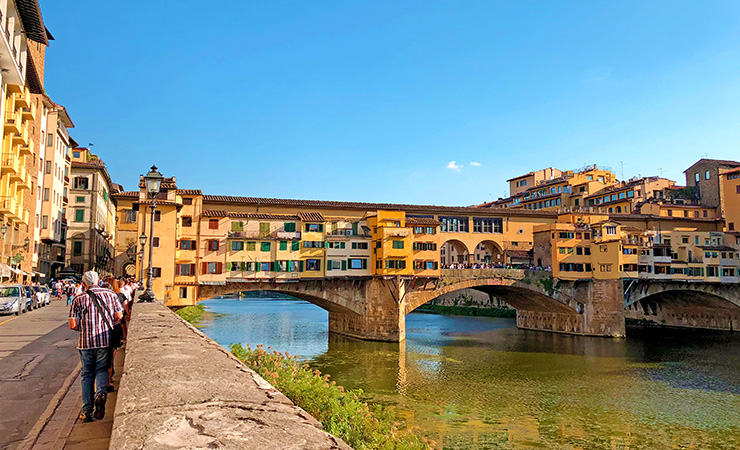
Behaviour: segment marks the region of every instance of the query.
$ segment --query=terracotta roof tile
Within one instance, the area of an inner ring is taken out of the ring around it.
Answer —
[[[307,222],[324,222],[326,221],[324,217],[320,213],[314,212],[298,212],[298,215],[302,221]]]
[[[228,217],[229,215],[228,211],[224,210],[203,210],[201,214],[202,217]]]
[[[139,191],[124,191],[126,192],[121,192],[113,194],[112,193],[113,196],[123,198],[132,197],[138,198],[139,196]]]
[[[228,216],[238,218],[258,219],[265,220],[293,220],[297,221],[302,219],[297,215],[286,215],[276,214],[254,213],[229,213]]]
[[[202,191],[197,189],[177,189],[176,194],[181,195],[202,195]]]
[[[406,225],[413,225],[434,226],[438,226],[442,223],[436,220],[437,219],[430,218],[406,217]]]

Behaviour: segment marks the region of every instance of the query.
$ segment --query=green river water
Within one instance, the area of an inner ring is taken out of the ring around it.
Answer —
[[[439,449],[740,449],[740,334],[668,330],[629,330],[627,339],[587,338],[516,329],[514,319],[450,316],[416,313],[407,316],[407,340],[400,344],[356,341],[327,333],[327,313],[309,302],[281,299],[213,299],[204,303],[215,315],[200,325],[203,331],[223,345],[239,342],[295,353],[348,389],[362,389],[367,400],[395,407],[402,422],[417,434],[433,439]]]

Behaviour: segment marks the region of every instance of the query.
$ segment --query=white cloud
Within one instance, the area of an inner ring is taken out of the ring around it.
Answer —
[[[478,162],[470,162],[469,165],[471,166],[478,167],[482,166],[482,164]]]
[[[446,166],[447,169],[449,169],[460,172],[459,171],[463,168],[461,167],[463,166],[457,165],[456,161],[450,161]]]

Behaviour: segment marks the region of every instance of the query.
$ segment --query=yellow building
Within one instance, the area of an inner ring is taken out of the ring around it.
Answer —
[[[646,177],[616,184],[597,191],[593,194],[586,196],[581,204],[585,206],[609,213],[634,213],[637,205],[645,202],[651,199],[661,199],[665,189],[669,189],[675,185],[674,181],[658,177]]]
[[[720,174],[721,192],[721,210],[724,213],[725,225],[725,231],[736,231],[740,230],[740,167]]]
[[[391,275],[413,275],[413,245],[412,231],[406,224],[405,211],[378,211],[377,213],[368,217],[368,225],[372,231],[373,253],[372,262],[375,269],[375,274],[380,276]]]
[[[652,215],[663,217],[676,217],[702,219],[714,219],[717,217],[716,210],[707,206],[675,203],[667,203],[659,201],[642,204],[639,209],[639,214]]]

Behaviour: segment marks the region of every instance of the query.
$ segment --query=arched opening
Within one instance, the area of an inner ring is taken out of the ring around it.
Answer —
[[[447,268],[456,265],[468,265],[470,262],[470,251],[464,243],[458,240],[447,240],[440,248],[440,262],[443,268]]]
[[[629,326],[656,326],[737,331],[740,326],[740,305],[734,302],[709,292],[685,289],[687,290],[670,290],[659,292],[642,297],[628,305],[625,310],[625,317]]]
[[[503,251],[497,243],[491,240],[483,240],[475,248],[474,252],[473,263],[483,265],[496,265],[504,263]]]

